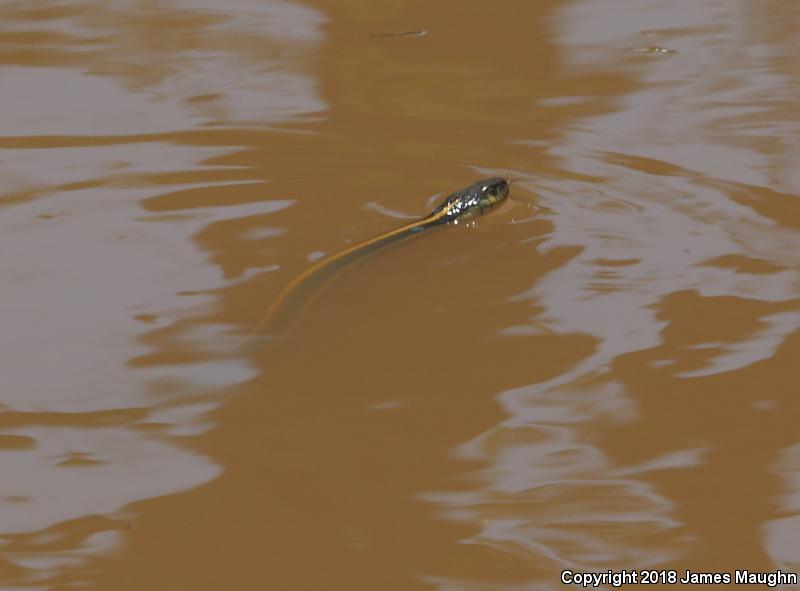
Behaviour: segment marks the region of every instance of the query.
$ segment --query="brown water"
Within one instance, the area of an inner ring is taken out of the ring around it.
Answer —
[[[562,588],[560,572],[654,568],[714,572],[800,570],[800,441],[797,366],[800,349],[800,82],[797,3],[747,0],[433,3],[398,0],[294,3],[283,0],[74,2],[0,3],[0,304],[0,475],[0,582],[3,589],[508,590]],[[488,175],[517,175],[510,204],[471,225],[442,229],[365,260],[327,285],[282,340],[244,339],[280,288],[316,259],[425,214],[440,196]],[[422,30],[421,35],[374,35]]]

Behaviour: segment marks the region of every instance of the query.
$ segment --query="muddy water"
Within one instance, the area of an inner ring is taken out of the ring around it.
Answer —
[[[796,23],[800,12],[792,3],[716,0],[676,3],[599,0],[438,4],[404,1],[319,3],[171,1],[147,2],[5,2],[0,9],[0,232],[2,397],[0,401],[0,581],[3,589],[558,589],[562,570],[674,569],[711,572],[800,570],[800,445],[796,372],[800,341],[800,159]],[[320,257],[424,215],[439,196],[482,177],[509,173],[517,178],[509,205],[473,224],[441,229],[370,258],[334,278],[298,315],[287,335],[246,337],[282,286]]]

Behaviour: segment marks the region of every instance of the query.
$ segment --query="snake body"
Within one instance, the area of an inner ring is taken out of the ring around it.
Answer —
[[[430,229],[448,224],[455,224],[483,214],[496,208],[508,198],[509,182],[500,178],[490,178],[475,183],[450,195],[427,216],[340,251],[315,263],[297,276],[280,291],[256,325],[251,334],[260,333],[265,327],[275,324],[282,310],[286,308],[288,301],[300,292],[312,287],[312,279],[320,279],[353,263],[364,255],[392,245]],[[275,327],[274,332],[282,332],[281,327]]]

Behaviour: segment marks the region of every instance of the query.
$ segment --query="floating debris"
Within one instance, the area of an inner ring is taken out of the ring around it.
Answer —
[[[393,32],[375,33],[369,35],[372,37],[393,37],[400,36],[413,37],[417,37],[427,35],[428,31],[423,29],[422,30],[418,30],[399,32]]]

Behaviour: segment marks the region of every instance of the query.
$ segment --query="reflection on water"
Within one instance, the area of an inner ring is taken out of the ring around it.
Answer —
[[[32,427],[7,430],[8,434],[26,437],[31,444],[29,449],[5,453],[0,460],[0,465],[7,480],[4,493],[5,502],[0,505],[0,517],[5,534],[44,529],[61,522],[94,514],[110,514],[139,499],[176,492],[194,486],[217,475],[220,470],[205,459],[172,447],[133,429],[106,427],[54,427]],[[191,423],[192,418],[180,417],[185,422]],[[98,491],[92,496],[86,491]]]
[[[537,564],[559,570],[563,568],[602,569],[610,562],[644,566],[674,560],[679,549],[667,534],[678,525],[672,516],[673,504],[648,483],[635,478],[645,471],[697,464],[699,459],[689,452],[655,460],[634,470],[619,470],[593,439],[583,435],[583,430],[601,427],[608,428],[638,420],[640,414],[614,383],[590,387],[553,388],[544,393],[535,393],[531,387],[504,392],[502,399],[512,418],[461,448],[464,457],[489,459],[490,467],[482,471],[483,490],[463,494],[438,496],[439,501],[458,508],[456,514],[483,523],[484,529],[470,541],[502,548],[525,557],[535,556]]]
[[[0,6],[0,82],[6,107],[0,115],[0,273],[3,277],[0,346],[4,387],[0,407],[0,585],[4,588],[114,588],[557,589],[561,569],[689,568],[696,571],[798,569],[798,446],[793,371],[800,344],[797,75],[790,3],[704,0],[690,4],[588,0],[460,5],[455,27],[452,8],[391,0],[326,4],[239,0],[229,3],[172,1]],[[518,175],[509,204],[476,223],[423,236],[354,267],[327,284],[287,340],[263,345],[241,342],[277,292],[314,260],[427,213],[432,193],[447,193],[481,176]],[[422,29],[426,35],[382,35]]]
[[[548,274],[523,295],[542,309],[531,322],[559,334],[587,333],[599,339],[593,354],[554,380],[504,392],[500,398],[510,418],[465,447],[469,457],[485,460],[483,492],[440,496],[440,501],[484,527],[472,541],[520,552],[555,571],[562,568],[597,569],[667,565],[734,568],[744,564],[790,569],[799,565],[791,530],[796,517],[768,520],[773,513],[734,483],[741,479],[770,481],[769,457],[794,444],[791,428],[773,412],[795,406],[788,394],[790,367],[782,368],[779,351],[798,350],[798,238],[795,224],[783,225],[784,213],[770,214],[758,194],[797,192],[796,142],[789,139],[798,131],[794,98],[798,82],[773,13],[744,3],[701,2],[687,10],[652,2],[636,6],[600,0],[571,3],[554,18],[566,60],[576,68],[628,72],[636,82],[635,89],[617,97],[610,112],[578,118],[559,143],[548,149],[565,174],[531,181],[546,197],[554,227],[543,249],[580,245],[580,254]],[[625,55],[622,48],[642,42],[642,36],[677,50],[667,57],[645,60]],[[570,180],[575,172],[603,182]],[[752,447],[742,456],[743,440]]]
[[[0,340],[4,384],[0,410],[0,464],[5,482],[0,498],[3,585],[48,588],[63,576],[79,578],[91,556],[124,550],[137,517],[124,507],[135,502],[188,490],[214,479],[224,470],[214,459],[181,443],[209,431],[208,414],[224,399],[223,390],[253,378],[250,362],[230,356],[230,322],[191,324],[215,309],[214,291],[227,281],[216,265],[208,265],[191,238],[215,223],[274,212],[292,204],[288,199],[264,202],[259,193],[265,179],[256,168],[222,161],[241,149],[236,142],[209,139],[208,130],[235,122],[262,125],[307,117],[325,109],[312,79],[293,63],[321,40],[322,15],[313,9],[276,1],[239,6],[239,13],[175,4],[47,5],[4,4],[1,21],[0,78],[5,106],[0,121],[2,236],[3,313]],[[167,195],[196,195],[189,207],[163,207]],[[203,201],[202,194],[214,190],[221,198]]]

